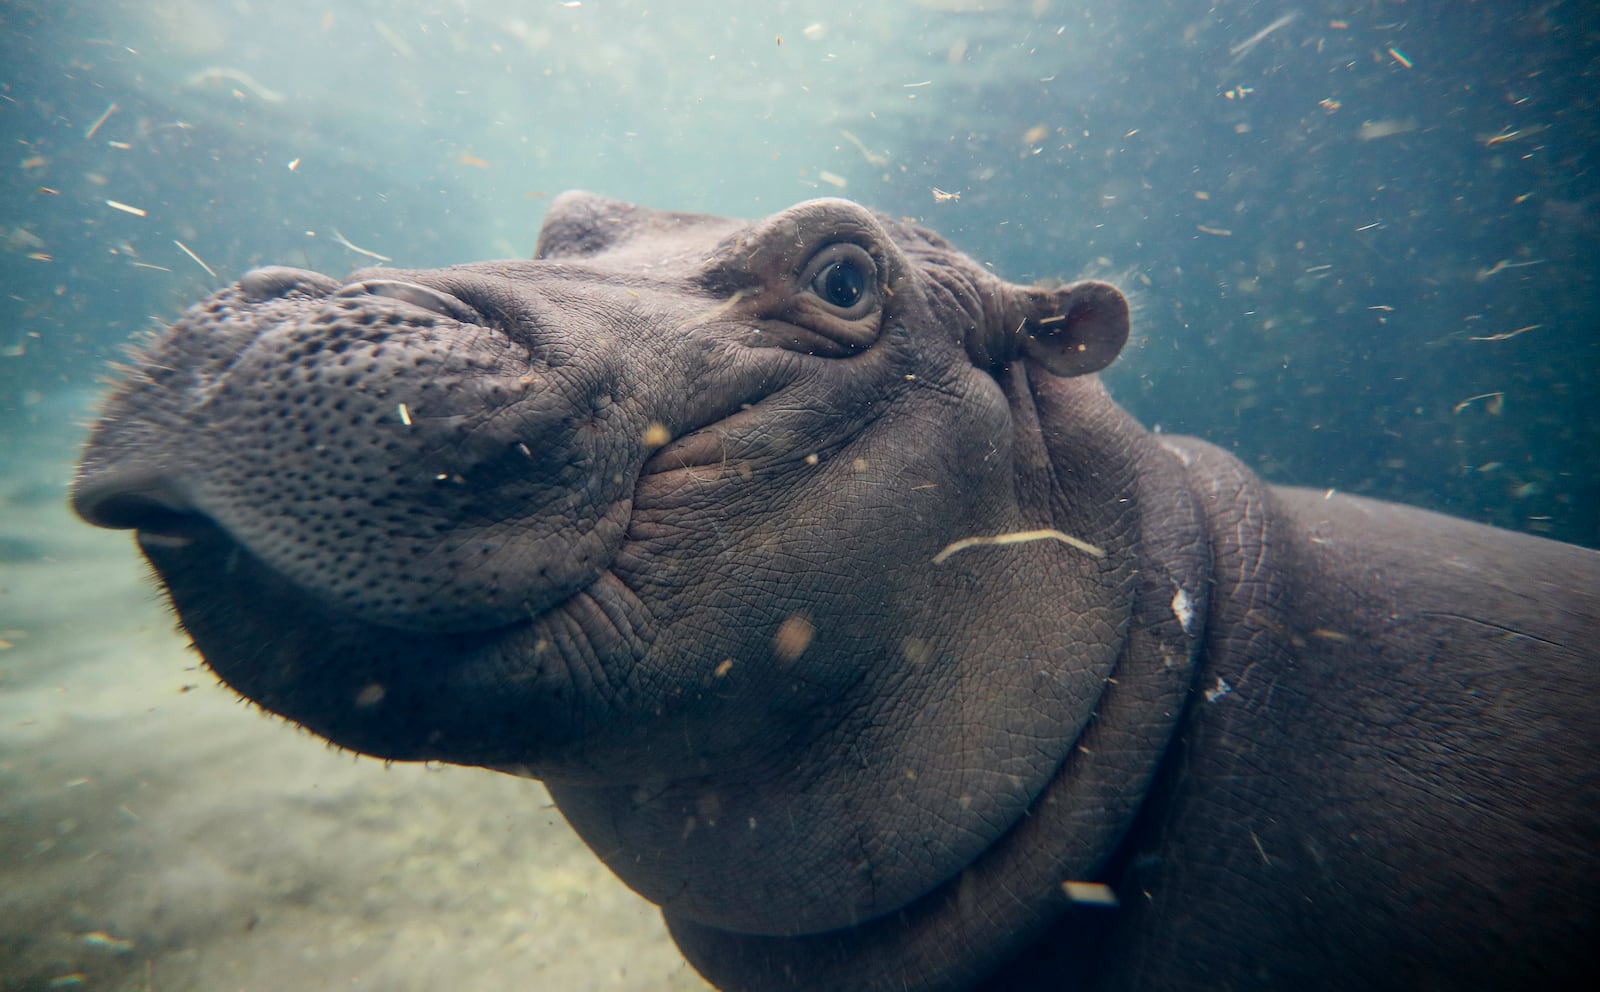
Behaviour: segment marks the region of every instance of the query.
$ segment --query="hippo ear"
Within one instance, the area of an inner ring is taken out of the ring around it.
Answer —
[[[1097,372],[1112,363],[1120,352],[1129,334],[1129,310],[1125,297],[1112,285],[1096,281],[1082,281],[1054,290],[1031,288],[1021,291],[1022,319],[1017,326],[1016,350],[1057,376],[1068,377]]]

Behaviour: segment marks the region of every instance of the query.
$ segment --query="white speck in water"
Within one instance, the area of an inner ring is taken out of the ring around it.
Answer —
[[[1204,694],[1207,702],[1213,703],[1222,697],[1233,691],[1233,687],[1222,678],[1218,677],[1215,684],[1212,688],[1205,690]]]

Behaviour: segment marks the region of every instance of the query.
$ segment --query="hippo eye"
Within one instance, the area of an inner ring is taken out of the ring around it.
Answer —
[[[866,275],[852,259],[832,262],[813,279],[812,286],[825,301],[842,309],[848,309],[858,302],[865,291]]]
[[[862,316],[875,302],[876,265],[868,253],[856,244],[841,243],[827,247],[813,257],[806,270],[806,285],[822,302],[852,318]]]

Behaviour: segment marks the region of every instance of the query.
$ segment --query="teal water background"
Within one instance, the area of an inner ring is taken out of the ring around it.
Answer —
[[[1138,303],[1135,348],[1106,376],[1117,396],[1145,421],[1230,445],[1271,480],[1368,492],[1577,542],[1600,544],[1600,348],[1596,335],[1600,194],[1595,185],[1600,16],[1589,4],[1313,3],[830,2],[781,3],[191,2],[8,3],[4,8],[4,228],[0,421],[21,432],[41,393],[87,388],[119,341],[254,265],[283,262],[340,273],[372,261],[339,240],[416,267],[528,253],[549,195],[575,186],[664,208],[757,216],[814,195],[843,195],[931,225],[1014,280],[1092,275],[1117,279]]]

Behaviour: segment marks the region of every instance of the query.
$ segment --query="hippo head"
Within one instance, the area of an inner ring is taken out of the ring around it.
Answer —
[[[946,888],[1064,783],[1094,801],[1074,811],[1089,832],[1122,829],[1145,775],[1097,762],[1093,735],[1110,733],[1117,673],[1139,663],[1181,674],[1195,639],[1168,607],[1176,589],[1201,601],[1192,548],[1152,553],[1181,507],[1140,503],[1153,448],[1089,375],[1114,359],[1129,331],[1124,297],[1101,282],[1029,289],[1003,282],[932,234],[841,200],[813,200],[756,223],[649,210],[577,193],[554,202],[534,258],[422,271],[367,269],[341,281],[297,269],[261,269],[194,307],[141,348],[90,437],[74,493],[76,511],[95,525],[132,530],[207,664],[238,693],[344,747],[386,758],[480,765],[545,779],[566,816],[615,871],[683,927],[786,936],[856,926]],[[1126,732],[1139,739],[1167,732],[1141,723]]]

